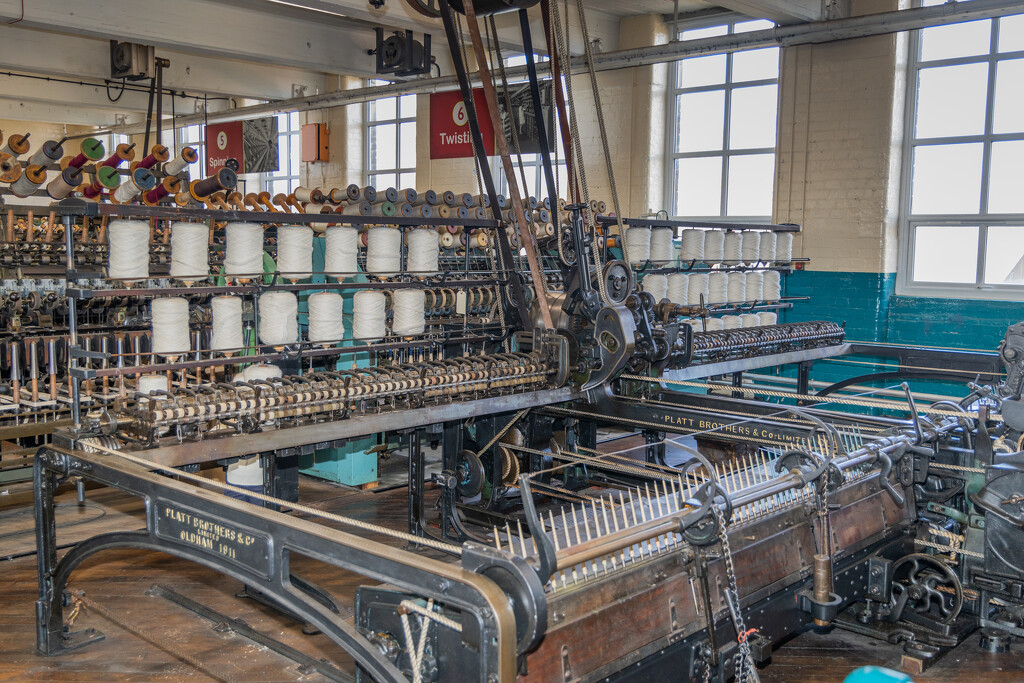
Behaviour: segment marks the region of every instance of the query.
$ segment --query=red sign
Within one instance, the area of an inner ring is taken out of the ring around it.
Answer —
[[[235,159],[239,165],[239,172],[241,172],[244,156],[243,128],[241,120],[217,124],[210,124],[206,126],[205,141],[207,155],[207,175],[212,176],[221,168],[225,166],[228,159]]]
[[[468,114],[460,90],[435,93],[430,95],[430,159],[468,158],[474,156]],[[483,90],[479,88],[473,90],[473,98],[487,155],[495,155],[495,134]]]

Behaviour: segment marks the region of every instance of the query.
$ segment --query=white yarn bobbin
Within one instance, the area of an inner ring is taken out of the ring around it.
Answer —
[[[407,271],[413,274],[422,277],[434,274],[439,271],[439,236],[435,229],[429,228],[412,229],[408,234]]]
[[[762,232],[759,247],[759,260],[763,262],[772,262],[776,260],[777,242],[777,235],[773,232]]]
[[[724,272],[712,272],[708,278],[708,295],[707,302],[714,304],[722,304],[728,302],[729,274]]]
[[[667,296],[668,279],[667,276],[659,274],[646,274],[643,279],[642,286],[643,290],[651,294],[654,298],[655,303],[659,302]]]
[[[176,222],[171,227],[170,246],[171,254],[170,277],[182,280],[201,280],[209,277],[209,228],[203,223]]]
[[[721,262],[725,257],[724,247],[725,231],[721,230],[710,230],[706,232],[704,246],[704,260],[708,263],[714,263]]]
[[[651,243],[652,231],[650,228],[638,227],[631,227],[626,229],[624,242],[631,264],[642,264],[650,259],[651,255]]]
[[[756,327],[760,325],[760,320],[757,314],[750,313],[740,314],[741,323],[741,327],[745,328],[752,327]]]
[[[746,263],[754,263],[758,261],[759,257],[759,250],[761,233],[756,231],[749,230],[742,233],[741,250],[741,260]]]
[[[697,305],[701,304],[701,296],[703,295],[704,303],[708,303],[709,295],[709,277],[707,273],[696,273],[688,275],[689,283],[688,281],[687,302],[690,305]]]
[[[401,232],[395,228],[377,226],[369,229],[367,236],[367,272],[375,275],[388,276],[394,275],[401,271]]]
[[[150,395],[157,391],[169,392],[169,380],[165,374],[153,374],[144,374],[139,377],[136,389],[136,394],[141,394]]]
[[[295,225],[282,225],[277,228],[277,269],[280,277],[286,277],[293,280],[305,279],[312,275],[313,248],[313,230],[307,226]]]
[[[792,261],[793,255],[793,247],[794,235],[790,232],[776,233],[776,252],[775,257],[777,262],[784,263],[788,263]]]
[[[263,381],[284,376],[282,370],[277,366],[270,364],[254,364],[246,367],[239,373],[234,376],[233,381],[235,383],[258,381]]]
[[[712,317],[706,319],[705,323],[705,327],[706,331],[719,331],[724,329],[724,322],[722,318],[716,318]]]
[[[187,299],[176,297],[156,298],[151,301],[152,331],[152,349],[153,353],[164,356],[176,356],[191,350],[191,338],[189,330],[189,307]]]
[[[391,292],[393,311],[392,331],[394,335],[403,337],[422,334],[425,330],[425,294],[423,289],[400,289]]]
[[[353,316],[352,335],[354,339],[370,342],[379,340],[386,336],[385,322],[386,312],[386,298],[383,292],[371,290],[362,290],[353,295]]]
[[[110,222],[107,229],[108,239],[108,278],[130,282],[147,279],[149,275],[149,251],[150,229],[148,223],[139,221],[115,220]]]
[[[757,314],[759,319],[759,324],[763,326],[768,325],[773,325],[777,324],[778,320],[778,316],[776,312],[761,312]]]
[[[742,249],[743,233],[736,231],[729,231],[725,233],[723,244],[723,260],[733,262],[738,262],[742,260]]]
[[[342,296],[335,292],[322,292],[313,294],[308,297],[308,338],[311,343],[333,343],[341,340],[344,336],[344,301]]]
[[[747,301],[763,301],[764,272],[760,271],[750,271],[745,274],[745,293]]]
[[[745,287],[746,281],[745,273],[735,272],[729,274],[728,283],[728,301],[734,303],[740,303],[748,300]]]
[[[683,231],[682,235],[680,259],[684,261],[703,261],[704,257],[706,231],[697,229],[688,229]]]
[[[348,226],[332,226],[327,229],[325,241],[325,271],[332,274],[339,281],[350,275],[358,273],[359,232],[357,228]]]
[[[726,315],[722,317],[723,329],[729,330],[730,329],[738,329],[742,327],[742,320],[740,316],[734,315]]]
[[[778,301],[781,297],[781,277],[779,271],[765,271],[764,276],[763,301]]]
[[[650,254],[650,260],[658,265],[667,265],[674,261],[674,239],[675,231],[671,228],[656,228],[651,231]]]
[[[298,303],[296,295],[292,292],[278,291],[264,292],[259,297],[259,315],[258,332],[260,341],[264,344],[274,346],[281,346],[297,342],[299,338],[298,329]]]
[[[260,224],[235,222],[227,224],[225,228],[226,242],[224,262],[224,274],[230,276],[244,276],[250,278],[259,276],[263,271],[263,228]]]
[[[242,298],[233,296],[216,296],[211,299],[212,329],[211,341],[210,345],[212,350],[231,355],[244,346],[242,317]]]
[[[689,276],[684,273],[676,273],[668,276],[667,297],[672,303],[680,305],[688,305],[688,294]]]

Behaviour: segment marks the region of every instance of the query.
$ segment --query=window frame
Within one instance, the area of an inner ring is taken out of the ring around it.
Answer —
[[[402,149],[402,125],[408,123],[413,124],[412,129],[416,136],[416,105],[418,101],[415,94],[405,95],[414,98],[413,114],[406,116],[402,115],[401,95],[392,95],[368,101],[363,105],[363,162],[364,170],[363,177],[366,185],[375,185],[371,178],[378,175],[395,174],[396,189],[403,189],[401,181],[402,174],[411,174],[415,177],[417,172],[415,151],[413,156],[414,164],[410,167],[401,167]],[[371,168],[371,130],[376,126],[395,124],[395,167],[377,168]],[[371,107],[374,103],[392,98],[395,102],[395,114],[394,118],[371,120]],[[389,84],[388,81],[371,80],[366,83],[367,87],[375,85]],[[415,182],[409,185],[415,188]],[[414,138],[413,144],[415,148],[416,143]],[[382,190],[387,188],[377,187]]]
[[[278,134],[279,168],[277,172],[258,173],[258,183],[261,191],[271,192],[271,187],[274,182],[287,181],[289,185],[288,191],[283,194],[292,194],[301,182],[302,163],[301,158],[301,133],[302,123],[299,117],[299,111],[278,114]],[[296,168],[291,168],[291,145],[300,145],[300,152]],[[282,138],[288,138],[288,145],[282,146]],[[282,129],[282,116],[286,125],[287,130]],[[282,165],[287,165],[286,171],[282,173]],[[292,116],[295,116],[295,123],[292,127]]]
[[[687,58],[669,62],[666,93],[665,140],[665,160],[664,185],[665,209],[673,219],[715,221],[728,220],[738,222],[771,223],[772,212],[762,215],[728,215],[730,161],[732,157],[772,154],[776,164],[778,156],[778,120],[781,67],[781,49],[778,70],[774,78],[737,82],[733,81],[734,52],[726,52],[726,70],[724,83],[686,87],[679,87],[678,76],[679,63]],[[776,85],[776,126],[774,147],[729,149],[733,99],[735,89],[751,88],[766,85]],[[675,148],[680,123],[679,116],[678,97],[684,94],[723,91],[723,135],[720,148],[693,152],[677,152]],[[722,158],[719,213],[709,215],[681,215],[676,204],[676,191],[677,181],[676,160],[684,158]],[[682,40],[683,31],[728,26],[726,35],[738,35],[735,30],[736,25],[758,20],[734,14],[727,16],[718,15],[702,20],[688,22],[677,27],[677,39]],[[777,174],[772,172],[772,194],[774,205],[775,178]],[[699,57],[708,55],[693,55]]]
[[[921,30],[911,31],[909,35],[900,187],[896,294],[901,296],[1015,301],[1024,300],[1024,284],[987,284],[985,279],[989,227],[1024,227],[1024,213],[996,214],[988,212],[993,143],[1024,140],[1024,131],[1013,133],[993,133],[995,108],[997,67],[999,63],[1024,58],[1024,50],[1000,52],[998,47],[1002,16],[986,19],[991,22],[988,52],[978,55],[921,61]],[[981,134],[917,138],[915,132],[919,101],[919,74],[924,69],[958,66],[970,64],[986,64],[988,68],[986,88],[984,130]],[[982,145],[981,173],[977,213],[911,214],[914,152],[916,148],[965,143]],[[915,256],[916,230],[920,227],[978,227],[978,247],[975,281],[971,283],[952,283],[917,281],[912,278]]]

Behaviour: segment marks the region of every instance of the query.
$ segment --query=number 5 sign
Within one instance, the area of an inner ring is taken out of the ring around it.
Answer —
[[[469,115],[459,90],[430,94],[430,159],[471,158],[473,153]],[[485,153],[490,156],[495,154],[495,136],[482,89],[474,89],[473,95],[484,143]]]

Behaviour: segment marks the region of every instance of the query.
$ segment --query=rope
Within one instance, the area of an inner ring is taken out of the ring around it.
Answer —
[[[476,452],[477,457],[479,457],[488,450],[500,439],[521,419],[532,409],[530,407],[519,411],[501,430],[499,430],[494,436],[485,446]]]
[[[984,554],[960,548],[956,548],[951,546],[947,546],[919,539],[914,540],[915,545],[920,545],[926,547],[932,548],[944,553],[958,554],[978,559],[985,559]]]
[[[429,610],[410,600],[400,602],[400,606],[411,612],[419,614],[457,632],[462,632],[462,624],[455,620],[437,612]]]
[[[688,380],[677,380],[645,376],[624,374],[619,378],[635,381],[654,383],[661,383],[705,389],[726,389],[730,391],[781,398],[866,407],[908,411],[909,407],[900,402],[887,400],[813,395],[751,387],[736,387],[728,385]],[[927,407],[918,409],[919,413],[947,416],[963,417],[964,416],[977,417],[977,411],[958,411]],[[993,415],[992,419],[1002,419]]]
[[[460,546],[422,537],[318,509],[298,503],[288,501],[216,481],[168,466],[152,462],[125,452],[115,450],[96,444],[90,444],[90,448],[103,453],[120,457],[148,469],[161,471],[200,484],[239,494],[251,498],[292,509],[296,511],[345,525],[446,552],[461,555],[462,550]]]
[[[984,473],[988,470],[984,468],[979,468],[946,464],[942,463],[934,463],[934,462],[927,465],[931,468],[970,473]]]
[[[583,153],[580,138],[572,85],[571,69],[565,69],[564,79],[568,101],[571,145],[576,160],[574,167],[578,174],[583,193],[584,202],[588,204],[587,216],[592,233],[597,235],[597,226],[594,212],[589,210],[590,196]],[[571,63],[571,56],[566,45],[569,38],[567,25],[565,34],[563,35],[557,0],[552,0],[549,4],[552,25],[559,55],[566,58],[565,64]],[[601,299],[606,305],[612,305],[603,276],[598,272],[598,288]],[[601,262],[600,249],[595,238],[592,243],[592,249],[595,265],[598,269]],[[629,262],[625,239],[621,240],[624,258]],[[579,261],[578,267],[582,268],[583,254],[576,256]],[[600,110],[600,102],[595,98],[595,108]]]
[[[412,677],[413,683],[421,683],[422,679],[421,669],[429,623],[429,618],[424,618],[420,623],[420,637],[418,643],[415,648],[408,617],[408,613],[403,611],[400,616],[412,670]],[[433,599],[429,599],[427,609],[432,611],[433,605]],[[409,601],[403,601],[402,605]]]

